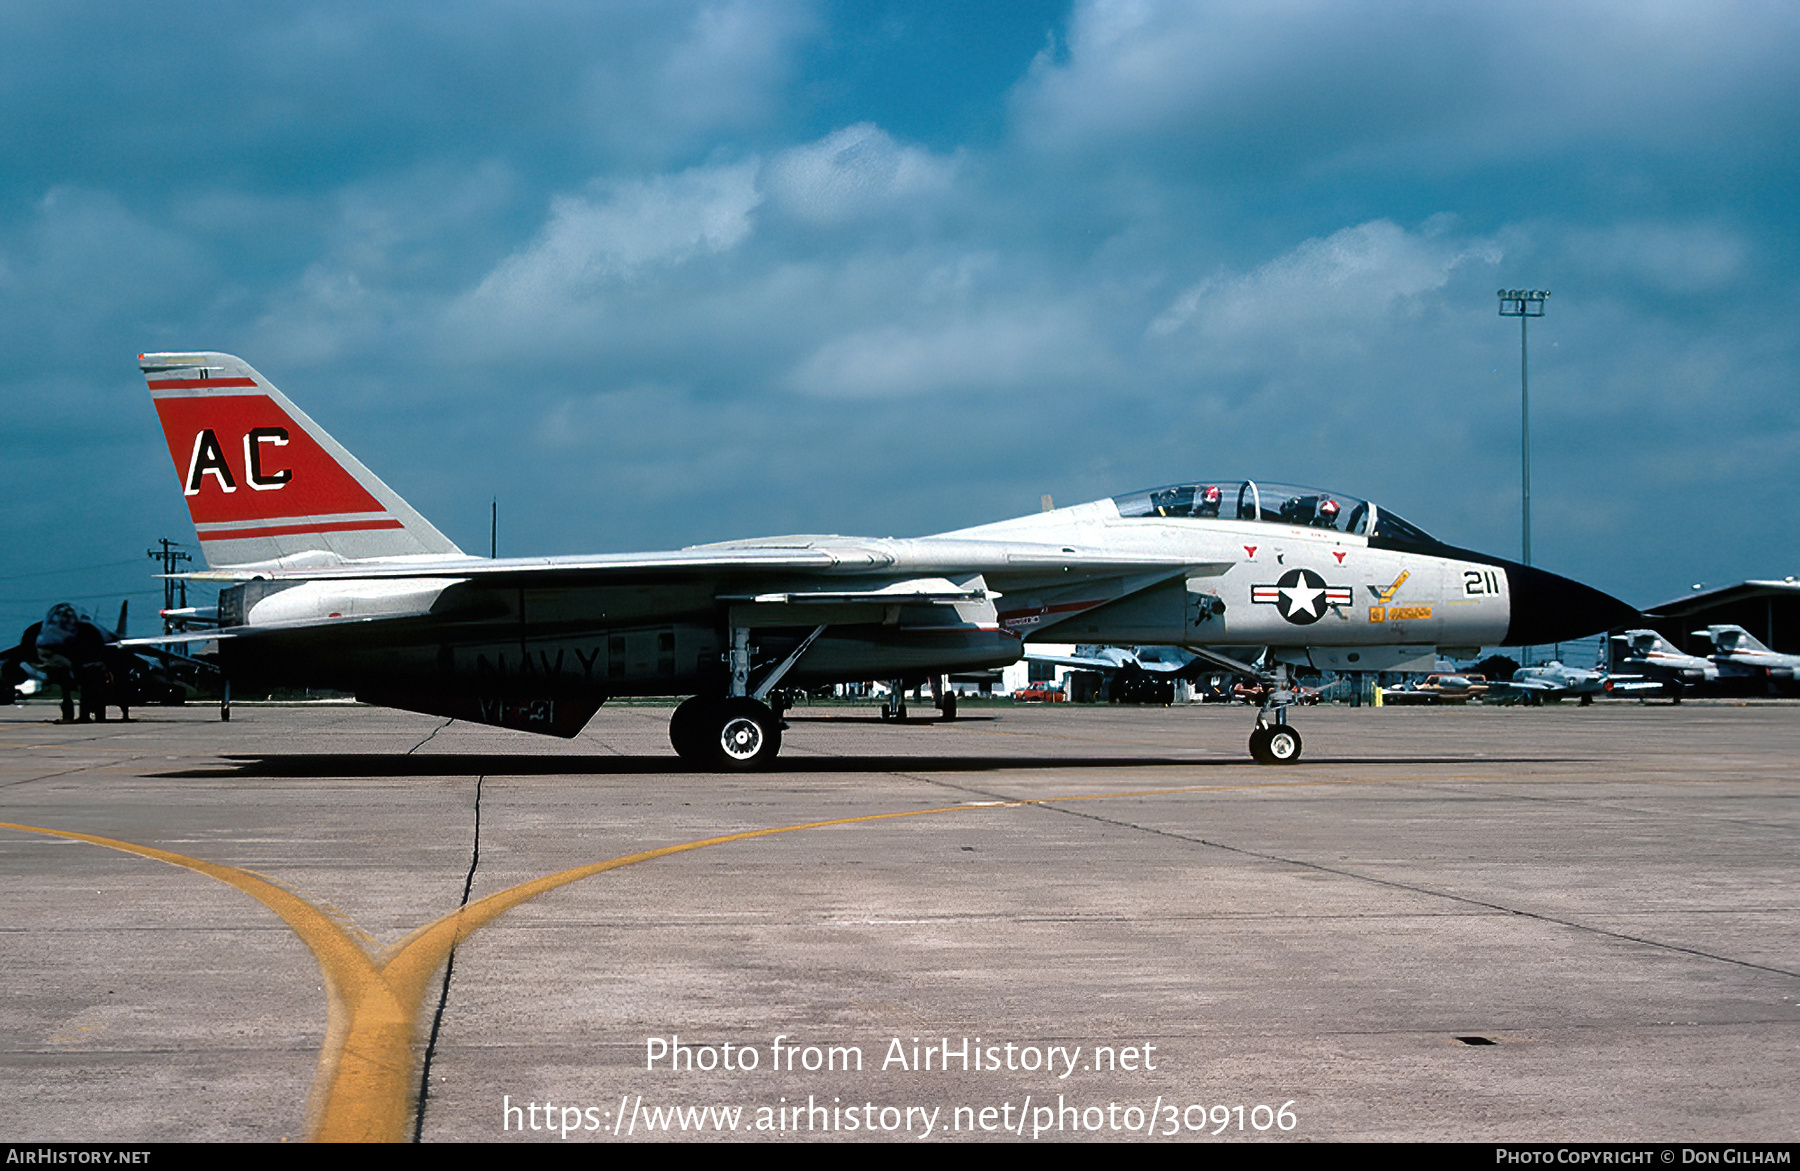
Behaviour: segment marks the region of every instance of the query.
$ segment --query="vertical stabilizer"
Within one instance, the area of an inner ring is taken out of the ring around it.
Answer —
[[[255,370],[236,357],[218,353],[152,354],[139,356],[207,564],[214,568],[241,566],[321,553],[328,559],[356,560],[425,555],[460,555],[460,550]]]
[[[1710,638],[1719,652],[1726,654],[1772,654],[1771,650],[1751,635],[1743,627],[1735,625],[1709,625],[1704,632],[1695,632]]]

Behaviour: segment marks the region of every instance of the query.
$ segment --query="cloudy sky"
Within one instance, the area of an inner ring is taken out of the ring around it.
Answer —
[[[158,596],[143,552],[156,537],[194,540],[134,356],[146,350],[224,349],[252,362],[463,547],[485,553],[489,499],[499,498],[501,554],[616,552],[788,531],[913,536],[1176,480],[1253,475],[1367,495],[1451,543],[1518,554],[1518,326],[1495,313],[1499,286],[1552,288],[1550,314],[1531,331],[1536,562],[1648,605],[1705,582],[1800,573],[1800,199],[1800,8],[1786,2],[1186,3],[378,3],[0,4],[7,65],[0,73],[0,444],[0,624],[14,632],[62,597],[111,614],[127,593],[147,618]]]

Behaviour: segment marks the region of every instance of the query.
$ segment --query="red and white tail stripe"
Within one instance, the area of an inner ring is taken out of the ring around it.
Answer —
[[[141,354],[140,359],[208,565],[217,568],[272,562],[300,554],[323,552],[347,560],[458,553],[459,549],[252,368],[236,357],[219,353]]]

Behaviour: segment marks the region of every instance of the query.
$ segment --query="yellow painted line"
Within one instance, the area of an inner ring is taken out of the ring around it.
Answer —
[[[814,821],[714,836],[634,853],[553,873],[492,894],[424,925],[373,957],[334,917],[277,882],[248,871],[114,838],[1,821],[0,828],[89,843],[188,869],[227,884],[251,896],[281,917],[311,950],[326,980],[329,1022],[308,1109],[310,1138],[328,1142],[401,1142],[413,1107],[414,1056],[421,1010],[435,974],[458,944],[499,915],[539,895],[602,873],[703,848],[809,830],[953,813],[1120,798],[1388,782],[1376,780],[1316,780],[1168,788],[977,802]]]
[[[401,1141],[412,1104],[413,1030],[432,979],[454,947],[480,927],[511,908],[554,889],[622,867],[713,846],[818,828],[955,812],[971,807],[951,806],[826,820],[727,834],[630,854],[544,876],[498,892],[422,926],[383,954],[382,977],[396,1002],[412,1009],[391,1031],[384,1022],[365,1039],[354,1020],[346,1049],[359,1057],[381,1054],[381,1061],[368,1060],[356,1066],[344,1061],[325,1087],[322,1117],[312,1136],[315,1141]],[[403,1040],[397,1032],[400,1026],[407,1030]]]
[[[327,1065],[335,1065],[356,1014],[366,999],[379,998],[387,991],[366,952],[343,928],[314,906],[281,885],[250,872],[151,847],[95,835],[12,823],[0,823],[0,827],[94,844],[192,870],[239,889],[272,910],[290,926],[314,954],[324,976],[328,1001],[327,1035],[321,1054],[321,1080]],[[321,1104],[316,1087],[308,1114],[316,1117]]]
[[[71,742],[22,742],[0,741],[0,746],[36,749],[61,749],[74,752],[95,752],[136,753],[142,755],[162,755],[159,750],[140,745],[132,747],[111,747],[79,741]]]

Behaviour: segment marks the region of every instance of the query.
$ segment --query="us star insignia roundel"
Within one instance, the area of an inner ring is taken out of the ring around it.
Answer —
[[[1328,585],[1322,577],[1308,569],[1298,568],[1285,573],[1274,585],[1254,585],[1252,591],[1252,602],[1275,605],[1283,618],[1294,624],[1305,625],[1318,621],[1330,607],[1348,605],[1353,601],[1352,587]]]

